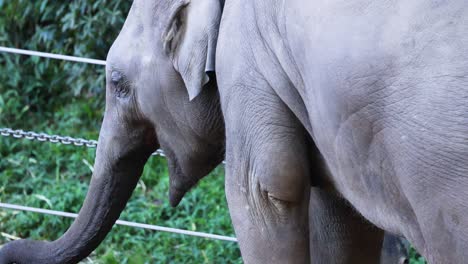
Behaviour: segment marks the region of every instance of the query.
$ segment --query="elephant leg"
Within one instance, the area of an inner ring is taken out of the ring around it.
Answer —
[[[311,189],[309,205],[310,245],[311,263],[316,264],[372,264],[379,263],[383,240],[384,232],[366,221],[344,200],[336,195],[318,188],[312,187]]]
[[[307,134],[291,112],[286,107],[273,93],[262,91],[262,97],[249,101],[255,97],[249,94],[249,98],[238,96],[231,97],[230,105],[236,108],[226,110],[226,195],[232,220],[239,243],[244,263],[266,263],[270,264],[279,263],[292,263],[296,264],[309,263],[308,206],[310,187]]]

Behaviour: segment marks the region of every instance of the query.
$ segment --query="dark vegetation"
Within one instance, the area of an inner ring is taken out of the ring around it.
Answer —
[[[93,139],[97,138],[104,107],[104,67],[100,66],[0,53],[0,127],[38,131]],[[11,1],[0,0],[0,45],[4,46],[101,59],[105,59],[107,51],[121,28],[131,3],[125,0],[79,0],[67,2],[42,0],[34,1],[19,0]],[[94,149],[81,148],[0,137],[0,202],[18,204],[77,213],[82,203],[90,178],[94,155]],[[234,236],[226,204],[223,185],[223,167],[218,168],[187,195],[177,209],[170,208],[167,197],[168,181],[166,162],[163,158],[154,157],[149,160],[139,184],[121,217],[126,220]],[[238,245],[233,243],[138,229],[127,227],[115,226],[110,234],[86,262],[95,263],[241,263]],[[53,240],[59,237],[71,223],[71,219],[0,209],[0,245],[14,237]],[[413,250],[412,263],[425,263]]]

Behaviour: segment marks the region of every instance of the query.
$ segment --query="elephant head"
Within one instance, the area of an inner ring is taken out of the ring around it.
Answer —
[[[0,250],[0,263],[76,263],[90,254],[105,237],[119,216],[136,185],[148,158],[160,146],[165,152],[168,160],[170,176],[170,204],[175,207],[188,190],[222,161],[224,154],[224,123],[221,111],[214,70],[216,43],[222,8],[221,0],[177,0],[165,1],[135,0],[132,6],[123,28],[108,54],[106,70],[106,108],[100,132],[94,171],[86,198],[77,218],[63,236],[52,242],[21,240],[10,242]]]

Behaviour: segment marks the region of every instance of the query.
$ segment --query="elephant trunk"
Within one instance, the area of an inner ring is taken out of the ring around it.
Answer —
[[[7,264],[12,263],[23,264],[36,263],[34,264],[77,263],[89,255],[100,243],[110,230],[124,208],[134,189],[141,175],[144,165],[151,154],[157,147],[156,138],[153,130],[147,126],[131,130],[130,135],[125,126],[117,124],[106,124],[106,118],[104,118],[103,129],[101,129],[94,170],[89,189],[82,207],[77,218],[63,236],[52,242],[25,240],[14,241],[7,244],[0,249],[0,264]],[[121,126],[119,131],[117,127]]]

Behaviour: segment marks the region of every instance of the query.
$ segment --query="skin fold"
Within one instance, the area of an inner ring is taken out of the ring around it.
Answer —
[[[0,249],[0,263],[75,263],[89,255],[105,237],[127,202],[152,151],[160,147],[167,153],[170,176],[169,198],[171,205],[176,206],[186,192],[225,158],[226,162],[226,197],[244,263],[380,263],[382,243],[385,249],[389,243],[382,230],[407,238],[430,263],[463,263],[468,256],[468,115],[468,7],[463,0],[446,1],[400,0],[381,2],[366,0],[341,1],[269,0],[250,1],[188,0],[155,1],[135,0],[123,28],[108,54],[106,70],[106,106],[90,188],[78,218],[61,238],[51,242],[21,240],[8,243]]]
[[[465,1],[394,1],[380,2],[359,0],[355,1],[252,1],[247,3],[235,0],[226,3],[218,41],[217,72],[221,103],[226,125],[226,190],[230,210],[244,259],[250,262],[305,263],[308,256],[304,233],[295,228],[306,226],[307,183],[314,180],[308,167],[307,142],[314,142],[327,170],[324,182],[346,200],[366,219],[380,228],[406,237],[430,263],[463,263],[468,256],[468,216],[467,212],[468,155],[468,8]],[[231,50],[238,48],[234,56]]]

